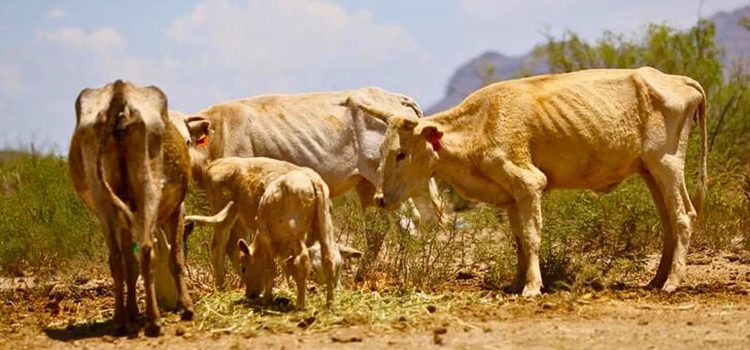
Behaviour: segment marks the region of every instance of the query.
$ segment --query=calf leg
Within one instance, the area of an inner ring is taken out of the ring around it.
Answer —
[[[193,304],[189,294],[185,280],[185,262],[183,246],[184,220],[184,205],[180,205],[179,209],[173,213],[171,217],[167,220],[166,229],[167,237],[171,246],[169,257],[169,267],[176,284],[178,297],[178,301],[177,308],[183,311],[181,315],[182,320],[191,320],[193,317]]]
[[[310,260],[307,251],[303,246],[301,252],[294,258],[294,268],[293,270],[295,281],[297,288],[297,301],[296,305],[298,310],[304,310],[306,306],[306,279],[310,266]]]
[[[340,267],[336,266],[336,262],[332,255],[333,255],[332,249],[338,249],[333,247],[333,243],[328,235],[322,234],[319,240],[322,266],[323,267],[324,279],[327,288],[326,301],[327,307],[331,307],[334,299],[334,290],[338,281],[338,276],[336,276],[337,272],[340,273]],[[305,250],[305,255],[308,255]]]
[[[236,221],[236,217],[232,218],[229,218],[222,223],[215,225],[214,234],[212,238],[211,250],[212,258],[212,265],[215,283],[217,289],[222,290],[225,288],[225,281],[224,277],[225,271],[225,260],[227,253],[227,246],[231,235],[230,231]]]

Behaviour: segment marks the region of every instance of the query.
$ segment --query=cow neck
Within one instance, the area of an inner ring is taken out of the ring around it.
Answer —
[[[462,105],[460,105],[443,112],[438,113],[424,119],[427,125],[431,125],[436,127],[443,133],[442,142],[442,148],[438,153],[440,159],[437,161],[433,171],[433,175],[449,182],[462,180],[456,176],[455,168],[467,169],[474,167],[474,164],[471,158],[472,150],[475,144],[478,133],[476,122],[471,119],[474,119],[477,108],[468,108]]]

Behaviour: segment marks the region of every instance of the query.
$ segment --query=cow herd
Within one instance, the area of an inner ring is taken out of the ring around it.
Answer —
[[[444,219],[433,176],[451,185],[463,196],[507,209],[510,226],[517,245],[517,271],[512,287],[523,296],[539,295],[542,285],[539,263],[542,193],[558,187],[607,191],[635,173],[641,176],[649,189],[661,219],[664,235],[662,258],[650,286],[670,292],[676,289],[684,276],[687,250],[706,193],[706,140],[705,95],[699,83],[687,77],[665,74],[652,68],[592,70],[532,77],[496,83],[476,91],[455,107],[425,118],[416,102],[408,97],[376,88],[288,95],[267,95],[216,104],[197,113],[185,114],[168,110],[166,95],[157,87],[140,87],[119,80],[97,89],[83,89],[76,102],[77,123],[70,145],[69,164],[75,190],[101,223],[109,253],[109,264],[115,284],[114,322],[122,332],[139,315],[135,294],[137,277],[142,274],[146,293],[146,335],[160,334],[160,307],[181,312],[182,320],[193,319],[193,305],[185,283],[184,222],[214,226],[211,248],[213,274],[217,289],[226,287],[224,265],[227,256],[242,279],[248,299],[262,296],[261,303],[270,301],[277,262],[297,286],[297,308],[305,308],[305,281],[311,274],[326,287],[327,305],[332,305],[343,259],[363,254],[334,241],[330,199],[355,188],[363,207],[374,205],[387,209],[406,204],[413,218],[440,221]],[[698,123],[701,141],[697,190],[692,198],[688,194],[683,171],[691,121]],[[213,216],[186,215],[183,202],[191,182],[205,190]],[[368,232],[361,273],[373,263],[383,242],[383,233]]]

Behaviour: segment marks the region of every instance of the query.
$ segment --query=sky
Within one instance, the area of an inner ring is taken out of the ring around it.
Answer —
[[[490,49],[510,56],[525,54],[544,39],[544,33],[559,36],[568,28],[588,39],[596,39],[605,29],[632,36],[643,32],[648,23],[665,23],[681,29],[693,25],[700,15],[706,17],[750,4],[750,0],[703,0],[670,0],[361,0],[198,0],[176,1],[135,0],[69,0],[47,1],[3,0],[0,9],[0,148],[27,146],[33,142],[36,147],[66,154],[75,121],[74,101],[81,89],[100,86],[119,78],[141,85],[158,85],[168,96],[170,109],[194,113],[216,102],[269,93],[292,93],[377,86],[412,96],[426,109],[441,99],[450,76],[460,65]]]

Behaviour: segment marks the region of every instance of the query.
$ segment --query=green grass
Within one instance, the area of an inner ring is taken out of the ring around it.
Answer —
[[[658,252],[662,244],[661,227],[648,191],[640,179],[635,176],[607,195],[585,191],[554,191],[544,196],[541,260],[545,285],[553,289],[598,288],[619,281],[623,276],[641,270],[647,254]],[[16,152],[12,158],[0,161],[0,262],[0,271],[7,276],[26,271],[39,273],[61,271],[87,273],[93,269],[106,273],[106,251],[98,224],[74,192],[64,158],[52,156],[33,157]],[[457,213],[453,220],[461,219],[469,224],[459,229],[450,224],[443,228],[424,226],[418,235],[409,235],[375,209],[361,210],[355,198],[345,196],[334,200],[334,219],[337,241],[366,251],[365,236],[369,232],[385,232],[385,243],[376,267],[386,285],[437,292],[449,290],[458,271],[469,271],[483,279],[482,284],[488,288],[500,288],[510,282],[515,272],[515,246],[504,211],[484,206]],[[712,180],[704,212],[704,227],[693,235],[691,249],[715,251],[748,248],[746,181],[741,167],[718,155],[712,155],[709,172]],[[211,265],[209,247],[212,229],[200,228],[190,237],[188,262],[194,267],[206,269]],[[193,189],[186,202],[189,213],[207,213],[205,195]],[[693,182],[692,173],[688,170],[688,179]],[[692,159],[687,166],[695,167]],[[211,286],[210,280],[200,281]]]

